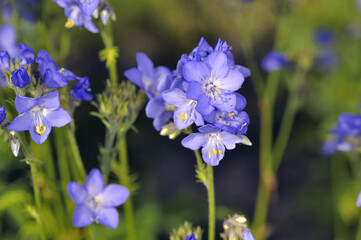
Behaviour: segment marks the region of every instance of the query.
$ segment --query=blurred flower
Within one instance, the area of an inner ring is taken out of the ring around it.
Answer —
[[[361,191],[358,195],[356,202],[356,207],[360,207],[361,205]]]
[[[137,59],[138,68],[133,68],[129,69],[124,72],[125,76],[132,82],[145,91],[150,101],[148,103],[146,107],[146,116],[153,119],[153,126],[158,132],[164,124],[166,124],[173,115],[173,113],[166,110],[168,104],[164,102],[161,96],[162,92],[169,89],[171,86],[171,71],[167,68],[163,66],[159,66],[154,68],[153,62],[143,53],[137,53],[136,57]]]
[[[87,101],[91,101],[93,100],[93,96],[90,92],[89,86],[90,87],[88,76],[83,78],[78,78],[79,81],[78,82],[74,88],[70,91],[70,96],[72,97],[74,101],[80,101],[84,100]]]
[[[191,234],[187,236],[186,237],[184,240],[197,240],[194,233]]]
[[[116,16],[114,11],[112,7],[108,4],[103,4],[100,11],[100,17],[103,24],[104,26],[108,22],[109,18],[113,21],[117,20],[116,19]]]
[[[289,60],[287,56],[284,54],[279,52],[273,51],[271,51],[262,59],[261,64],[262,69],[267,72],[275,72],[279,71],[283,69],[289,64]]]
[[[314,61],[316,65],[317,66],[322,69],[325,70],[331,70],[336,69],[336,68],[338,64],[338,58],[337,53],[331,50],[329,51],[323,51],[315,56]]]
[[[338,64],[338,57],[336,52],[335,45],[336,37],[334,33],[331,29],[321,27],[317,29],[316,28],[314,35],[314,39],[319,51],[314,58],[314,62],[316,66],[322,70],[329,71],[335,70]]]
[[[0,107],[0,124],[3,122],[6,117],[5,107]]]
[[[204,62],[192,61],[185,64],[183,68],[183,76],[185,80],[189,82],[189,86],[187,90],[187,98],[198,101],[195,109],[201,114],[205,115],[209,114],[217,108],[222,111],[231,112],[235,109],[236,101],[236,96],[234,92],[240,88],[244,80],[244,76],[238,71],[231,69],[230,68],[227,61],[227,56],[221,51],[211,53]]]
[[[235,240],[241,239],[244,240],[255,240],[255,239],[250,230],[248,229],[247,224],[247,219],[243,216],[236,214],[233,217],[227,220],[223,223],[223,227],[225,232],[222,235],[224,239]]]
[[[95,10],[99,2],[99,0],[91,0],[83,1],[85,0],[80,1],[72,0],[52,0],[55,2],[61,7],[64,8],[64,13],[67,18],[68,18],[66,24],[65,22],[65,27],[67,28],[71,28],[75,26],[80,27],[84,26],[87,30],[93,33],[98,33],[99,31],[97,27],[92,23],[92,19],[91,16],[92,14]]]
[[[17,69],[12,72],[11,80],[14,85],[20,88],[23,88],[30,84],[30,78],[28,74],[26,69],[22,67],[22,68]]]
[[[220,129],[215,127],[211,125],[206,125],[198,129],[200,133],[193,133],[188,136],[181,141],[183,146],[192,150],[196,150],[202,147],[202,157],[205,162],[210,165],[215,166],[219,164],[220,160],[222,160],[224,156],[225,148],[229,150],[234,149],[236,145],[235,144],[242,142],[242,139],[235,135],[225,131],[221,131]]]
[[[19,17],[26,20],[30,22],[34,22],[36,19],[35,13],[36,15],[37,5],[36,0],[17,0],[13,2],[15,2],[17,7],[16,10]],[[1,15],[3,19],[11,19],[12,17],[12,12],[13,10],[11,5],[11,1],[1,0],[0,3]]]
[[[60,104],[58,90],[38,98],[33,98],[21,96],[16,96],[15,103],[16,109],[20,114],[11,123],[8,128],[9,130],[16,131],[30,131],[31,136],[34,141],[38,144],[42,144],[46,140],[50,133],[52,127],[63,127],[71,121],[71,118],[67,112],[61,108],[60,109]]]
[[[64,68],[60,67],[58,67],[54,61],[48,53],[44,50],[40,50],[37,57],[36,61],[39,65],[38,68],[41,75],[45,84],[46,84],[47,88],[55,88],[62,87],[66,86],[68,81],[72,81],[77,79],[77,78],[74,73]]]
[[[330,29],[326,28],[319,28],[315,30],[314,37],[315,42],[319,45],[324,47],[324,46],[328,45],[332,45],[335,41],[335,36],[334,32]]]
[[[119,220],[119,216],[115,207],[122,205],[129,197],[129,191],[126,187],[116,184],[110,184],[104,188],[104,184],[102,174],[99,169],[94,168],[90,172],[86,179],[84,186],[75,182],[70,182],[67,187],[69,195],[76,205],[73,215],[73,226],[79,228],[87,226],[94,222],[99,223],[109,228],[114,229],[118,226]]]
[[[246,230],[243,234],[243,240],[255,240],[255,239],[250,230]]]
[[[361,146],[361,115],[356,115],[348,113],[344,113],[339,116],[338,122],[336,127],[329,132],[335,137],[325,142],[323,146],[322,150],[325,155],[330,155],[338,151],[342,151],[346,152],[354,149]]]
[[[26,45],[22,43],[17,44],[16,41],[16,34],[15,30],[11,24],[3,24],[0,28],[0,50],[2,50],[8,53],[9,57],[14,61],[18,60],[21,66],[25,66],[29,64],[32,65],[34,61],[35,57],[33,50]]]
[[[9,71],[10,69],[10,58],[9,54],[5,51],[0,51],[0,70],[4,70]]]

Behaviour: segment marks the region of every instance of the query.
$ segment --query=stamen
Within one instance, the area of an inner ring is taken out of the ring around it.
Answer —
[[[65,22],[65,27],[68,28],[70,28],[74,26],[75,24],[75,22],[69,19],[68,18],[66,24]]]
[[[218,154],[221,155],[222,153],[221,149],[220,151],[219,149]]]
[[[63,71],[66,69],[62,68],[58,71],[58,72],[64,75],[65,75],[67,74]]]
[[[36,132],[41,135],[43,135],[44,134],[46,130],[46,126],[45,126],[41,123],[40,125],[36,126]]]
[[[217,152],[215,148],[212,148],[213,153],[216,154],[217,154]]]
[[[209,158],[211,158],[211,152],[209,152]]]
[[[229,113],[229,115],[230,117],[235,115],[235,113]]]

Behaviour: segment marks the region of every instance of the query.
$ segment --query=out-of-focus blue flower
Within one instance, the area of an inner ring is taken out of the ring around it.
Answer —
[[[173,116],[174,122],[178,130],[181,130],[189,126],[194,123],[198,126],[204,125],[203,116],[195,110],[197,103],[197,101],[186,98],[186,93],[182,90],[178,88],[174,88],[174,89],[162,92],[163,99],[168,103],[173,105],[177,107],[175,111]]]
[[[204,62],[192,61],[185,64],[183,68],[183,76],[185,80],[189,82],[189,86],[187,90],[187,98],[198,101],[197,102],[196,110],[203,115],[207,115],[216,109],[227,112],[231,112],[235,109],[236,103],[236,96],[234,92],[240,88],[244,80],[244,76],[238,71],[230,68],[228,63],[226,54],[220,51],[217,51],[212,53],[206,58]]]
[[[354,149],[361,146],[361,115],[356,115],[348,113],[344,113],[340,115],[338,121],[337,126],[329,132],[335,137],[325,142],[322,150],[325,155],[330,155],[338,151],[342,151],[346,152]]]
[[[36,0],[16,0],[15,3],[17,4],[17,8],[18,16],[21,18],[26,20],[30,22],[34,22],[36,19],[35,15],[37,8]],[[12,17],[12,11],[11,1],[7,1],[1,0],[0,3],[0,7],[2,15],[1,17],[4,19],[11,19]]]
[[[91,101],[93,100],[93,96],[90,92],[89,88],[90,86],[88,77],[83,77],[85,78],[78,78],[79,81],[78,82],[74,88],[70,91],[70,95],[73,99],[75,101],[80,101],[84,100],[87,101]]]
[[[214,166],[218,165],[223,158],[225,153],[225,147],[229,150],[234,149],[237,143],[241,143],[242,139],[237,136],[226,131],[222,131],[218,128],[211,125],[206,125],[199,128],[199,133],[193,133],[188,136],[181,141],[183,146],[192,150],[196,150],[202,147],[202,157],[205,162],[210,165]]]
[[[22,68],[17,69],[12,72],[11,80],[14,85],[20,88],[23,88],[27,86],[30,82],[30,78],[28,74],[26,69],[22,67]]]
[[[319,28],[315,30],[314,38],[315,42],[320,46],[324,46],[322,47],[328,46],[333,44],[335,40],[335,36],[334,32],[330,29],[324,28]]]
[[[336,69],[336,68],[338,64],[338,57],[335,51],[330,50],[328,51],[323,51],[315,56],[314,61],[317,66],[324,70],[331,70]]]
[[[167,123],[173,115],[173,112],[165,111],[169,104],[165,103],[161,96],[161,93],[166,90],[170,89],[172,81],[171,76],[171,71],[167,68],[163,66],[159,66],[154,68],[153,62],[148,58],[146,54],[142,53],[137,53],[136,57],[138,66],[137,68],[132,68],[125,71],[125,76],[132,82],[145,91],[147,95],[150,100],[146,107],[146,116],[153,119],[153,125],[156,130],[159,131],[163,125]]]
[[[93,33],[98,33],[99,31],[98,29],[92,22],[91,14],[93,13],[95,9],[89,15],[89,12],[94,8],[95,2],[97,6],[99,2],[99,0],[83,0],[78,2],[75,0],[52,0],[55,2],[61,7],[64,8],[64,13],[67,18],[67,23],[66,21],[65,26],[66,28],[70,28],[75,26],[80,27],[84,26],[87,30]]]
[[[130,193],[126,187],[116,184],[110,184],[105,187],[102,175],[99,169],[94,168],[90,172],[85,182],[85,186],[82,185],[75,182],[70,182],[67,187],[70,197],[76,205],[73,215],[73,226],[79,228],[87,226],[94,222],[99,223],[109,228],[114,229],[118,226],[119,220],[119,216],[115,207],[122,205],[128,198]]]
[[[42,144],[46,140],[50,133],[52,127],[63,127],[71,121],[71,118],[67,112],[61,108],[60,109],[60,104],[58,90],[38,98],[33,98],[21,96],[16,96],[15,103],[16,109],[20,114],[11,123],[8,128],[9,130],[18,131],[30,131],[31,136],[34,141],[38,144]]]
[[[183,240],[197,240],[194,233],[187,235],[185,239]]]
[[[55,88],[62,87],[66,86],[68,81],[72,81],[77,79],[77,78],[74,73],[64,68],[60,67],[58,67],[54,61],[48,53],[44,50],[40,50],[37,57],[36,61],[39,65],[38,68],[41,75],[45,84],[46,84],[47,88]]]
[[[273,51],[271,51],[262,59],[261,64],[262,69],[267,72],[275,72],[279,71],[283,69],[289,64],[289,60],[287,56],[284,54],[279,52]]]
[[[33,50],[26,45],[22,43],[17,44],[16,41],[16,33],[12,25],[8,24],[5,24],[0,27],[0,50],[6,51],[12,60],[15,62],[16,58],[19,61],[21,66],[24,66],[29,64],[32,65],[34,61],[35,57]]]
[[[0,124],[3,122],[6,116],[5,107],[0,107]]]
[[[10,69],[10,58],[9,54],[5,51],[0,51],[0,70],[4,70],[9,71]]]
[[[356,207],[360,207],[361,205],[361,192],[360,192],[357,198],[356,203]]]
[[[255,239],[250,230],[247,230],[243,232],[243,238],[241,239],[246,240],[255,240]]]

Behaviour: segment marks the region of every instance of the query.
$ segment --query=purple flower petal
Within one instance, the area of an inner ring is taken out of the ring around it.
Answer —
[[[78,205],[77,205],[74,211],[73,216],[73,223],[74,227],[81,228],[90,225],[94,220],[95,215],[94,214],[86,205],[82,204]]]
[[[207,138],[205,134],[199,133],[191,133],[191,134],[184,138],[181,143],[185,147],[192,150],[196,150],[200,148],[202,145],[206,144],[208,139]]]
[[[77,78],[74,73],[67,69],[59,67],[57,67],[57,71],[56,71],[58,75],[59,75],[66,81],[72,81],[77,80]]]
[[[67,187],[67,190],[69,195],[75,204],[78,204],[76,205],[83,203],[87,200],[88,195],[87,191],[84,186],[75,182],[70,182]]]
[[[160,131],[161,127],[167,123],[172,117],[173,116],[173,112],[169,111],[164,111],[161,115],[153,120],[153,124],[154,128],[158,131]]]
[[[140,71],[136,68],[132,68],[125,71],[124,74],[128,79],[129,80],[133,83],[139,87],[144,90],[144,86],[142,80],[142,72]]]
[[[33,121],[29,112],[24,112],[15,118],[8,127],[9,130],[18,131],[26,131],[28,130],[30,125],[32,122]]]
[[[247,102],[244,96],[238,93],[235,93],[236,97],[236,105],[235,110],[239,112],[243,110],[246,106]]]
[[[231,112],[235,110],[236,104],[236,96],[233,92],[233,94],[226,94],[222,95],[222,100],[221,98],[217,98],[217,102],[216,100],[213,104],[213,106],[222,111],[227,112]]]
[[[152,99],[148,102],[148,103],[145,110],[146,114],[147,117],[153,119],[158,117],[163,113],[165,108],[165,104],[162,98],[160,97],[156,97]]]
[[[103,191],[104,186],[104,182],[102,174],[99,169],[95,168],[93,168],[88,175],[86,179],[85,186],[90,196],[95,196]]]
[[[208,164],[212,166],[216,166],[219,164],[220,160],[222,160],[224,156],[225,150],[224,146],[218,142],[215,142],[215,144],[212,144],[212,142],[208,142],[202,149],[202,157],[204,161]]]
[[[39,64],[38,69],[43,77],[47,69],[51,69],[55,71],[57,67],[54,61],[51,57],[46,50],[40,50],[37,57],[36,62]]]
[[[49,110],[55,110],[59,108],[60,106],[59,96],[59,92],[58,91],[54,91],[41,97],[37,99],[36,100],[39,106],[43,107]]]
[[[45,129],[45,131],[43,134],[39,134],[36,129],[37,126],[34,121],[31,122],[29,126],[29,131],[33,140],[38,144],[42,144],[48,137],[50,133],[52,128],[49,122],[46,121],[46,119],[43,119],[42,123]]]
[[[360,207],[361,205],[361,192],[360,192],[357,198],[356,205],[356,207]]]
[[[162,97],[164,100],[166,102],[177,107],[187,103],[188,101],[186,97],[186,93],[180,89],[176,88],[175,89],[169,90],[162,92]]]
[[[155,78],[157,82],[158,80],[157,92],[160,93],[164,91],[169,89],[172,83],[171,72],[167,67],[159,66],[155,68]]]
[[[16,109],[19,113],[23,113],[30,110],[35,106],[38,104],[37,99],[32,98],[28,97],[24,97],[24,96],[17,95],[15,99],[15,103]]]
[[[208,125],[203,126],[198,129],[198,131],[202,133],[206,133],[219,132],[220,130],[220,129],[210,124],[206,124]]]
[[[228,75],[224,78],[218,84],[217,82],[217,86],[223,90],[229,91],[232,92],[237,91],[242,85],[244,81],[244,77],[243,74],[238,71],[234,70],[230,70]]]
[[[154,66],[152,62],[146,54],[142,53],[137,53],[136,56],[138,67],[139,70],[147,75],[147,77],[152,78],[154,77]]]
[[[183,67],[183,76],[185,80],[191,82],[191,81],[195,81],[201,83],[210,76],[210,71],[206,64],[202,62],[187,62]]]
[[[212,69],[211,72],[211,77],[214,79],[222,79],[228,74],[230,69],[229,66],[227,59],[227,57],[223,52],[219,51],[218,51],[210,54],[207,58],[205,62],[210,65]]]
[[[215,107],[210,104],[209,103],[209,99],[206,95],[202,94],[198,99],[197,102],[196,111],[203,115],[207,115],[211,113],[215,108]]]
[[[109,184],[104,190],[101,194],[99,200],[102,206],[105,207],[116,207],[123,204],[128,198],[130,194],[129,190],[125,187],[118,184]]]
[[[99,31],[99,29],[95,26],[93,22],[92,22],[90,17],[88,18],[84,17],[84,23],[83,23],[85,28],[90,32],[93,33],[98,33]]]
[[[51,125],[53,127],[62,127],[71,122],[72,119],[71,118],[67,112],[61,108],[56,109],[58,110],[47,111],[46,115],[44,117]]]
[[[241,239],[246,240],[255,240],[255,239],[250,230],[246,230],[243,234],[243,238]]]
[[[188,87],[187,90],[187,98],[195,100],[197,100],[202,93],[203,95],[203,91],[202,86],[199,82],[191,81],[193,82],[190,82]]]
[[[242,141],[242,139],[235,135],[225,131],[221,131],[219,134],[221,139],[221,141],[225,146],[228,150],[231,150],[235,148],[237,143],[241,143]]]
[[[101,208],[97,211],[96,216],[97,214],[97,222],[109,228],[113,229],[117,228],[117,227],[119,223],[119,215],[116,209],[114,208]]]
[[[55,71],[52,69],[48,69],[45,72],[44,76],[43,74],[43,80],[47,87],[48,88],[55,88],[64,87],[68,84],[67,83],[63,77]]]
[[[0,28],[0,49],[4,49],[4,50],[8,51],[13,48],[16,44],[16,32],[12,25],[10,24],[3,24]]]
[[[100,0],[88,0],[84,1],[80,0],[78,4],[78,5],[84,14],[88,16],[91,16],[95,10],[98,6]]]
[[[26,69],[22,67],[22,68],[17,69],[12,72],[11,80],[14,85],[20,88],[25,88],[28,84],[29,86],[30,81],[31,81]]]

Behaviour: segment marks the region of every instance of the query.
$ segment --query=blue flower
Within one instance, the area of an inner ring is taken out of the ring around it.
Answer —
[[[97,27],[92,23],[92,19],[90,15],[93,13],[88,14],[94,7],[94,3],[99,2],[99,0],[85,0],[79,1],[79,5],[76,0],[52,0],[55,2],[61,7],[64,8],[64,13],[67,18],[67,22],[65,23],[65,27],[67,28],[71,28],[75,26],[80,27],[84,26],[87,30],[93,33],[98,33],[99,31]],[[85,12],[82,11],[84,10]]]
[[[75,101],[83,101],[81,100],[89,101],[93,100],[93,96],[90,92],[89,86],[90,87],[88,76],[83,78],[78,78],[79,81],[78,82],[74,88],[70,91],[70,95],[73,99]]]
[[[181,130],[189,126],[194,123],[198,126],[204,125],[203,116],[195,110],[197,103],[197,101],[186,98],[186,93],[182,90],[178,88],[173,88],[175,89],[164,91],[162,94],[163,99],[168,103],[173,105],[177,107],[175,111],[173,116],[174,122],[178,130]]]
[[[187,235],[185,239],[183,240],[197,240],[194,233]]]
[[[250,230],[247,230],[243,232],[243,235],[242,240],[255,240],[255,239]]]
[[[78,4],[79,7],[84,14],[88,16],[91,16],[98,6],[100,0],[80,0]]]
[[[9,71],[10,69],[10,58],[9,54],[5,51],[0,51],[0,70],[4,70]]]
[[[235,109],[236,103],[236,96],[234,92],[238,90],[241,86],[243,84],[244,78],[243,74],[236,70],[231,69],[227,61],[227,56],[221,51],[211,53],[204,62],[192,61],[185,64],[183,68],[183,78],[190,83],[187,92],[187,98],[198,101],[197,102],[196,110],[203,115],[207,115],[216,109],[227,112],[231,112]]]
[[[137,59],[138,68],[132,68],[125,71],[125,76],[132,82],[145,91],[147,95],[150,100],[146,107],[146,116],[153,119],[153,125],[156,130],[159,131],[163,125],[167,123],[174,114],[170,111],[165,111],[169,104],[165,103],[161,96],[161,93],[166,90],[170,89],[172,82],[171,75],[171,71],[167,68],[163,66],[159,66],[155,68],[152,61],[143,53],[137,53],[136,57]]]
[[[262,69],[267,72],[275,72],[279,71],[283,69],[289,64],[289,60],[287,56],[282,53],[274,51],[271,51],[262,59],[261,64]]]
[[[333,44],[335,40],[335,35],[333,31],[329,29],[325,28],[317,28],[314,34],[314,39],[316,43],[317,44],[322,47],[328,46]]]
[[[0,50],[6,51],[11,59],[15,62],[16,58],[19,61],[21,66],[25,66],[29,64],[32,65],[34,61],[35,57],[33,50],[26,45],[22,43],[17,44],[16,41],[16,33],[14,28],[9,24],[5,24],[0,27]]]
[[[36,0],[18,0],[14,3],[17,4],[17,15],[23,19],[28,20],[26,21],[34,22],[35,20],[35,15],[37,4],[36,5]],[[0,9],[2,9],[2,17],[5,19],[11,19],[12,17],[11,1],[7,1],[1,0],[0,3]]]
[[[130,193],[126,187],[116,184],[109,184],[108,186],[104,187],[103,177],[99,169],[94,168],[90,172],[85,182],[85,186],[82,185],[75,182],[70,182],[67,187],[70,197],[76,205],[73,215],[73,226],[79,228],[87,226],[94,222],[99,223],[109,228],[114,229],[118,226],[119,220],[119,216],[115,207],[122,205],[128,198]]]
[[[11,80],[14,85],[20,88],[23,88],[30,84],[30,78],[28,74],[26,69],[22,67],[22,68],[17,69],[12,72]]]
[[[335,51],[331,50],[325,50],[315,56],[314,61],[317,66],[324,70],[331,70],[336,69],[336,68],[338,64],[338,57]]]
[[[0,124],[3,122],[6,116],[5,107],[0,107]]]
[[[45,84],[46,84],[47,88],[55,88],[62,87],[66,86],[68,81],[72,81],[77,79],[77,77],[70,71],[64,68],[60,67],[58,67],[54,61],[48,53],[44,50],[40,50],[37,57],[36,61],[39,65],[38,68],[41,75]]]
[[[223,158],[225,153],[225,147],[229,150],[234,149],[237,143],[241,143],[242,139],[237,136],[226,131],[222,131],[218,128],[211,125],[206,125],[199,128],[199,133],[193,133],[188,136],[181,141],[183,146],[192,150],[196,150],[202,147],[202,157],[205,162],[210,165],[214,166],[218,165]]]
[[[9,130],[18,131],[30,131],[31,136],[34,141],[38,144],[42,143],[46,140],[50,133],[52,127],[63,127],[71,121],[71,118],[67,112],[61,108],[60,109],[60,104],[58,90],[38,98],[33,98],[21,96],[16,96],[15,103],[16,109],[20,114],[11,123],[8,128]]]
[[[337,126],[330,131],[330,133],[335,136],[326,142],[322,149],[323,153],[327,155],[331,155],[337,151],[343,151],[345,152],[350,151],[360,146],[361,146],[361,115],[356,115],[348,113],[342,113],[339,117]]]

